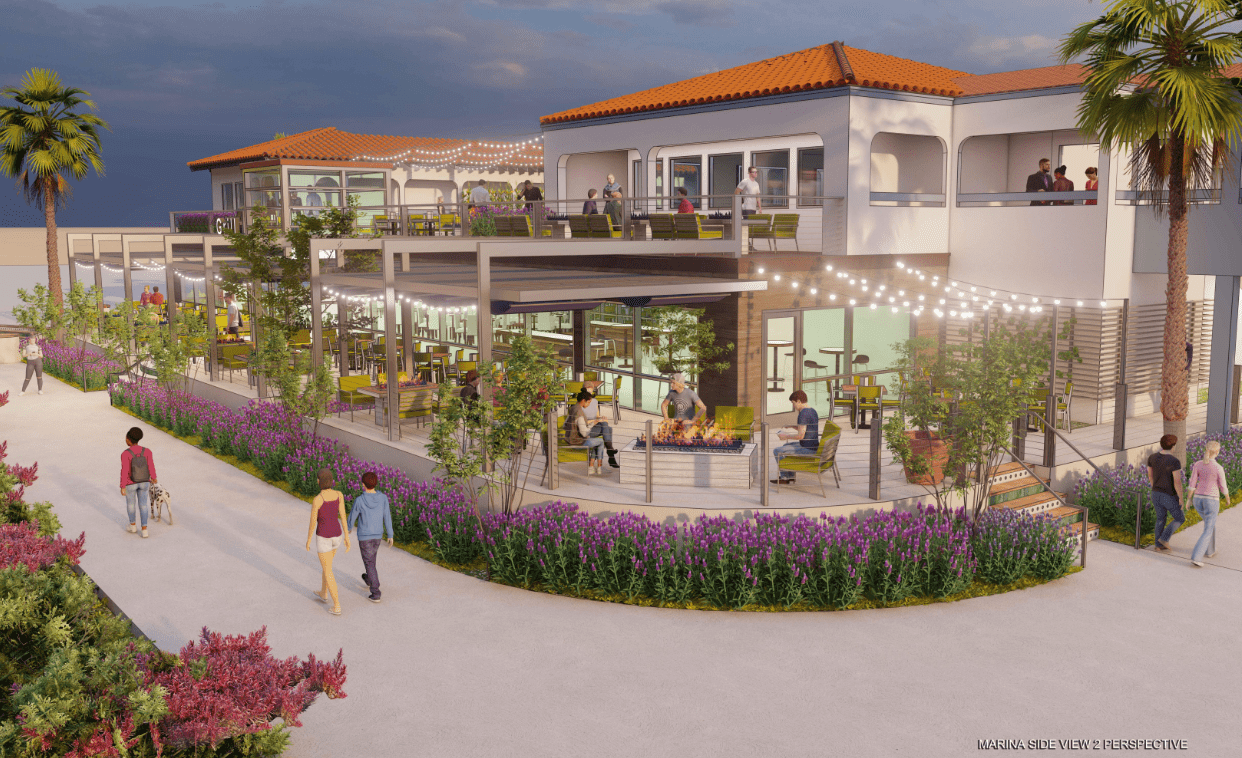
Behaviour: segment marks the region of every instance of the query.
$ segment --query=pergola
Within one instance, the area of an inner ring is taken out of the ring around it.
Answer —
[[[470,317],[476,318],[478,362],[486,364],[493,359],[491,319],[492,314],[567,310],[575,312],[573,370],[581,371],[585,361],[586,326],[581,314],[607,300],[633,305],[688,303],[767,289],[767,281],[714,276],[694,276],[627,270],[591,271],[591,262],[604,255],[665,255],[686,250],[658,243],[618,241],[606,245],[590,242],[479,238],[408,239],[386,238],[380,239],[312,239],[311,274],[312,349],[315,362],[324,360],[322,304],[326,287],[342,294],[375,297],[382,300],[384,311],[385,366],[388,377],[398,376],[396,344],[401,339],[407,362],[411,354],[412,332],[404,328],[399,336],[395,328],[399,306],[404,325],[412,323],[412,303],[415,297],[474,308]],[[381,271],[362,273],[324,267],[327,260],[339,264],[341,255],[348,250],[379,252]],[[387,382],[387,408],[398,406],[398,382]],[[397,439],[396,413],[388,413],[388,438]],[[522,258],[540,258],[540,265],[522,265]],[[549,267],[548,259],[564,260],[564,266]],[[658,270],[658,263],[653,257],[651,269]]]

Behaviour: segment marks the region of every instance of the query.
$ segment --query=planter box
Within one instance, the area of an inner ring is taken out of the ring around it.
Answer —
[[[740,452],[703,450],[683,451],[665,451],[657,449],[652,453],[652,476],[654,485],[661,485],[730,488],[751,488],[757,473],[757,444],[746,442]],[[646,449],[637,447],[635,441],[631,441],[619,451],[620,472],[619,483],[627,485],[646,486]]]
[[[912,456],[927,458],[931,470],[929,474],[918,476],[914,475],[909,468],[902,466],[908,483],[923,485],[939,484],[944,478],[944,467],[949,457],[949,443],[941,438],[937,432],[905,432],[904,434],[910,439]]]

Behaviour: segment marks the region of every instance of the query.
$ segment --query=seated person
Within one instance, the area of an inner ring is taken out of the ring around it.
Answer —
[[[680,199],[677,212],[683,214],[691,214],[695,212],[695,209],[687,197],[688,193],[685,187],[678,187],[676,191]]]
[[[584,446],[588,447],[589,474],[602,475],[602,460],[601,449],[606,449],[610,467],[619,468],[616,458],[616,451],[612,442],[612,429],[607,422],[598,418],[589,421],[585,411],[594,398],[588,391],[582,389],[576,397],[576,401],[568,410],[565,423],[565,435],[568,443],[577,446]]]
[[[479,397],[478,389],[481,379],[477,371],[472,369],[468,371],[463,378],[463,385],[460,391],[460,399],[467,404],[472,404],[478,401]]]
[[[679,372],[673,374],[670,384],[670,390],[666,397],[661,403],[661,413],[662,417],[683,421],[696,421],[706,414],[707,408],[705,404],[697,394],[686,386],[686,379],[683,373]],[[671,403],[673,412],[668,412]]]
[[[819,445],[819,418],[815,408],[809,407],[806,392],[797,389],[789,397],[797,414],[797,422],[795,426],[785,431],[778,432],[778,438],[786,442],[772,452],[778,462],[784,457],[790,455],[815,455]],[[770,480],[774,484],[790,484],[795,482],[795,472],[780,470],[778,480]]]
[[[588,192],[588,199],[584,203],[582,213],[586,215],[598,214],[599,213],[596,201],[594,200],[598,193],[596,189],[590,189]]]

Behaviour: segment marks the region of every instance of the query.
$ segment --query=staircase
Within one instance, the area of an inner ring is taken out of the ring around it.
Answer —
[[[1021,510],[1032,515],[1044,515],[1055,519],[1067,528],[1067,539],[1072,539],[1076,545],[1081,545],[1083,526],[1081,513],[1076,509],[1061,505],[1047,483],[1033,476],[1017,461],[996,466],[990,473],[991,488],[988,500],[989,507],[997,509]],[[1099,538],[1099,525],[1087,522],[1087,539],[1092,540]],[[1063,498],[1065,493],[1057,493]]]

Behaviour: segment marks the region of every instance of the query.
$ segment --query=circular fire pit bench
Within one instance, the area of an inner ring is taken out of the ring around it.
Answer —
[[[652,476],[654,482],[663,485],[732,488],[751,488],[757,475],[757,444],[738,440],[725,445],[668,445],[656,444],[652,454]],[[646,461],[647,451],[645,441],[633,440],[620,450],[620,484],[646,486]]]

